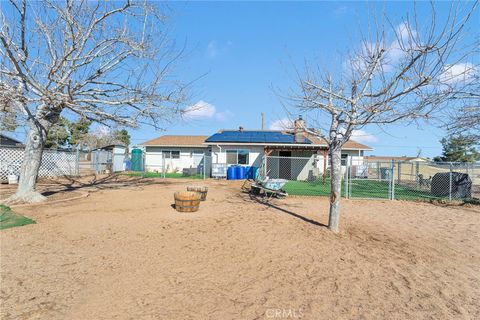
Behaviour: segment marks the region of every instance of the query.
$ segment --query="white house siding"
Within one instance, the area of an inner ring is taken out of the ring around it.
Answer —
[[[167,172],[181,172],[185,168],[193,168],[202,166],[206,160],[207,167],[210,167],[211,163],[226,163],[226,150],[249,150],[249,166],[261,167],[264,153],[264,146],[228,145],[213,145],[208,148],[192,147],[160,147],[146,146],[146,153],[145,163],[147,171],[152,171],[163,172],[164,167]],[[278,158],[279,152],[275,151],[268,157],[267,170],[269,176],[275,178],[284,178],[296,180],[311,180],[322,176],[324,169],[324,158],[321,151],[292,151],[292,158]],[[353,150],[345,150],[341,152],[348,155],[352,165],[359,165],[363,164],[363,151]],[[180,158],[176,159],[166,158],[163,162],[162,151],[180,151]],[[211,157],[196,156],[193,152],[202,150]],[[342,173],[345,173],[346,167],[342,165]],[[327,168],[330,167],[328,156],[327,157]],[[281,173],[280,170],[281,164],[283,168]],[[284,168],[290,166],[290,170]]]
[[[216,145],[211,147],[212,163],[227,163],[226,154],[226,150],[249,150],[249,166],[261,167],[261,165],[264,152],[264,146],[255,146],[233,145],[222,145],[216,146]]]
[[[202,164],[205,160],[204,155],[195,154],[194,151],[202,151],[206,154],[208,149],[197,147],[160,147],[146,146],[145,167],[146,171],[159,172],[163,172],[165,167],[166,172],[181,172],[185,168],[195,168]],[[181,156],[177,159],[167,158],[163,159],[162,152],[165,151],[179,151]]]

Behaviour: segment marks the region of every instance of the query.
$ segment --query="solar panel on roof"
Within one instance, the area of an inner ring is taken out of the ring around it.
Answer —
[[[205,142],[227,142],[236,143],[234,142],[243,143],[282,143],[291,144],[295,143],[293,134],[288,134],[280,132],[270,131],[242,131],[244,132],[236,131],[225,131],[218,133],[216,133],[208,138]],[[307,138],[305,138],[304,144],[311,144],[312,142]]]

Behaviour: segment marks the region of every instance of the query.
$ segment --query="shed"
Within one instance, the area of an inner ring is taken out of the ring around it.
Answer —
[[[92,165],[94,166],[97,173],[104,172],[110,164],[112,172],[124,171],[124,163],[126,155],[126,147],[121,144],[111,144],[92,150]]]

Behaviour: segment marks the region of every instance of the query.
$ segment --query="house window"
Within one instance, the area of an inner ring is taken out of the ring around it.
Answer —
[[[249,151],[247,150],[238,150],[238,164],[247,165],[249,164]]]
[[[245,165],[249,164],[249,150],[226,150],[227,165],[228,164],[238,164]]]
[[[193,150],[191,154],[192,157],[195,157],[204,156],[204,151],[202,150]]]
[[[237,150],[227,150],[226,153],[227,164],[237,164]]]
[[[164,150],[163,152],[162,150],[163,157],[166,159],[179,159],[180,157],[180,151],[174,151]]]
[[[346,166],[347,165],[348,155],[349,154],[342,154],[341,157],[341,164],[342,166]]]

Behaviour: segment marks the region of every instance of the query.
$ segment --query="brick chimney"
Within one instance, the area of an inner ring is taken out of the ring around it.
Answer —
[[[305,142],[305,138],[304,134],[305,130],[305,121],[303,120],[301,115],[299,115],[298,120],[297,118],[294,122],[294,142],[297,143],[303,143]]]

